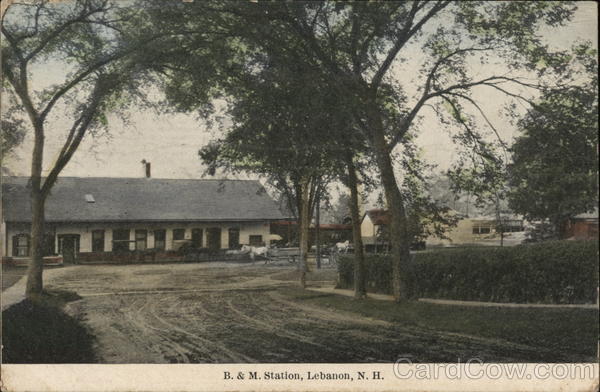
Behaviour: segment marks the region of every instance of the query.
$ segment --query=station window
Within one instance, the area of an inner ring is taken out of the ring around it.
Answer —
[[[105,234],[104,230],[93,230],[92,233],[92,251],[95,252],[104,252],[104,244]]]
[[[13,256],[18,257],[25,257],[29,256],[30,248],[30,239],[28,234],[19,234],[14,236],[13,237]]]

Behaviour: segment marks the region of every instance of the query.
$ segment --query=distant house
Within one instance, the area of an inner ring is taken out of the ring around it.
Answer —
[[[366,211],[361,222],[361,236],[363,243],[366,252],[386,252],[391,250],[391,245],[388,240],[388,229],[391,222],[391,217],[388,211],[383,209],[372,209]],[[425,245],[423,241],[418,240],[413,242],[411,245],[411,249],[416,250],[424,249]]]
[[[343,242],[347,240],[352,242],[352,224],[320,224],[319,227],[319,234],[321,243],[328,244],[334,244],[338,242]],[[311,234],[316,236],[316,227],[311,227]]]
[[[592,212],[580,214],[570,219],[566,229],[566,237],[579,240],[587,240],[598,239],[599,231],[599,222],[598,207]]]
[[[464,218],[459,220],[457,226],[448,230],[446,234],[447,239],[443,239],[433,236],[428,237],[425,242],[427,246],[488,245],[499,245],[500,231],[497,225],[496,219],[492,217],[476,217],[472,218]],[[362,239],[366,249],[373,249],[387,245],[378,238],[379,233],[383,232],[386,226],[390,224],[390,217],[387,211],[382,209],[373,209],[367,211],[363,217],[361,224]],[[518,238],[518,242],[522,241],[522,235],[516,233],[523,233],[524,229],[524,220],[516,216],[510,216],[503,219],[503,228],[505,235],[505,244],[512,245]],[[416,247],[417,243],[412,246]]]
[[[391,218],[387,211],[383,209],[372,209],[366,211],[361,222],[361,234],[364,247],[365,246],[373,246],[378,244],[378,235],[384,227],[390,224]]]
[[[270,222],[284,219],[278,207],[259,182],[239,180],[203,180],[136,178],[87,178],[65,177],[58,180],[47,199],[44,253],[48,255],[62,254],[65,260],[126,260],[133,257],[149,257],[153,259],[177,259],[179,249],[185,246],[211,252],[238,247],[242,244],[261,245],[269,242]],[[28,177],[4,177],[2,187],[2,226],[3,258],[28,258],[31,254],[29,234],[31,218]]]
[[[500,245],[501,232],[504,232],[504,245],[515,245],[523,241],[525,228],[523,219],[517,216],[513,216],[503,217],[502,224],[502,228],[499,227],[498,222],[495,217],[484,216],[478,217],[465,217],[459,220],[456,226],[450,229],[445,233],[446,239],[431,236],[426,239],[427,246],[450,246],[473,245]]]

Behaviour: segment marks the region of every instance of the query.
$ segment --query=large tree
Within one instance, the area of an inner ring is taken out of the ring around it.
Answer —
[[[516,140],[512,147],[513,161],[509,168],[509,178],[510,190],[509,197],[510,207],[530,220],[540,220],[550,222],[559,238],[564,238],[569,219],[578,214],[593,210],[598,204],[598,106],[597,85],[595,82],[587,88],[570,88],[547,92],[519,123],[522,134]]]
[[[45,220],[45,202],[56,180],[79,146],[84,136],[106,125],[106,113],[131,100],[124,95],[134,89],[133,77],[139,70],[138,64],[130,60],[129,56],[155,38],[136,35],[136,30],[126,27],[136,17],[131,11],[105,0],[78,0],[64,3],[51,3],[47,1],[10,4],[4,13],[1,26],[2,38],[2,78],[3,88],[10,89],[23,113],[29,131],[33,133],[33,143],[30,179],[31,211],[31,259],[27,275],[26,295],[31,298],[41,295],[43,288],[43,266],[42,251]],[[61,116],[72,119],[71,125],[64,129],[64,141],[55,159],[44,169],[48,123],[52,123],[51,116]],[[47,71],[50,66],[63,78],[60,82],[47,86],[40,83],[39,74]],[[43,170],[48,173],[42,178]]]
[[[556,27],[569,20],[576,6],[566,2],[458,2],[442,1],[358,2],[245,2],[223,1],[175,7],[186,11],[176,21],[188,31],[196,26],[194,19],[209,12],[232,37],[237,50],[263,52],[270,57],[275,53],[289,65],[296,59],[317,66],[328,86],[337,96],[344,113],[350,114],[354,124],[346,130],[350,133],[360,132],[358,139],[366,140],[376,163],[392,219],[391,238],[393,245],[393,287],[396,300],[407,298],[405,268],[408,261],[411,236],[405,199],[401,190],[401,181],[397,177],[395,155],[410,131],[419,131],[418,119],[427,110],[454,123],[459,129],[456,139],[468,148],[485,143],[486,137],[499,133],[473,90],[486,89],[528,103],[552,78],[553,74],[561,74],[570,58],[566,52],[552,52],[539,35],[540,27]],[[227,71],[239,67],[256,67],[256,62],[230,63]]]
[[[222,133],[219,139],[202,150],[201,157],[211,168],[222,167],[232,170],[241,170],[265,176],[285,197],[290,211],[295,211],[299,224],[301,263],[301,285],[305,284],[309,238],[309,227],[317,198],[345,162],[332,160],[332,154],[338,154],[338,146],[333,135],[338,135],[337,128],[339,118],[334,111],[335,94],[323,92],[317,76],[312,73],[308,64],[298,62],[280,67],[270,57],[269,65],[247,70],[234,76],[235,83],[225,88],[229,98],[229,113],[232,124],[229,130]]]
[[[573,4],[558,2],[482,2],[412,1],[407,2],[292,2],[244,5],[254,11],[253,18],[263,26],[265,47],[269,36],[282,36],[293,32],[304,42],[295,55],[316,59],[335,84],[340,97],[352,108],[353,118],[369,143],[377,164],[392,218],[391,237],[393,244],[393,290],[397,301],[407,298],[405,268],[409,258],[410,237],[406,206],[394,168],[394,152],[410,130],[416,128],[416,120],[425,108],[433,108],[436,113],[451,113],[450,119],[462,128],[461,137],[476,143],[483,139],[466,113],[470,112],[487,125],[490,132],[496,132],[482,106],[471,92],[482,87],[517,99],[534,95],[543,82],[542,76],[561,69],[568,57],[564,52],[552,53],[538,34],[540,26],[557,26],[568,20],[574,9]],[[398,75],[415,69],[403,69],[403,63],[416,53],[423,59],[417,69],[421,70],[411,81],[399,80]],[[397,116],[390,118],[384,114],[390,106],[396,107]],[[523,78],[521,72],[537,73],[535,80]],[[490,65],[473,71],[475,62]]]
[[[180,55],[170,56],[155,66],[164,76],[164,89],[171,107],[185,111],[199,110],[206,113],[212,109],[205,96],[219,97],[227,102],[227,114],[232,123],[228,129],[220,128],[215,141],[201,151],[201,157],[213,172],[218,166],[230,170],[251,172],[261,175],[283,195],[289,210],[298,218],[300,230],[300,245],[304,272],[308,247],[308,227],[316,203],[330,180],[338,178],[348,185],[353,196],[350,200],[353,217],[355,246],[361,250],[357,252],[358,274],[364,271],[361,242],[358,194],[359,173],[368,160],[358,154],[364,150],[364,141],[357,132],[346,128],[355,127],[347,105],[340,105],[341,96],[314,59],[297,57],[299,47],[304,43],[294,34],[275,35],[257,19],[253,7],[247,8],[245,4],[232,2],[175,4],[154,14],[157,28],[179,33],[179,46],[186,49]],[[365,297],[364,278],[358,277],[357,297]],[[200,64],[205,53],[214,54],[209,64]],[[214,81],[209,90],[205,87],[207,78]],[[201,35],[207,24],[212,26],[211,30]]]

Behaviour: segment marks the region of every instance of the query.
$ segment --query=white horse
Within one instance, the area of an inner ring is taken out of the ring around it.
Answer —
[[[252,261],[254,261],[256,256],[261,256],[265,257],[265,264],[270,260],[269,257],[269,248],[268,246],[256,247],[247,245],[243,245],[241,248],[241,253],[249,253]]]
[[[338,253],[347,253],[350,247],[349,239],[344,242],[337,242],[335,246]]]

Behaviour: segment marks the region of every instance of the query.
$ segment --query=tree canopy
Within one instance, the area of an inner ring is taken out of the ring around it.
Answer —
[[[569,88],[548,92],[543,98],[519,123],[522,135],[517,138],[511,149],[513,153],[513,161],[509,168],[509,181],[510,187],[509,200],[511,208],[531,220],[549,220],[561,237],[566,220],[578,214],[593,210],[598,204],[598,105],[597,88],[591,87],[590,89],[576,88]]]
[[[243,56],[251,61],[230,61],[225,70],[251,70],[259,73],[273,60],[288,67],[298,58],[322,75],[314,79],[324,81],[338,97],[338,107],[352,119],[347,133],[367,142],[369,155],[376,164],[392,218],[391,237],[394,244],[394,294],[399,299],[405,296],[403,277],[404,263],[408,260],[410,239],[407,205],[409,201],[402,191],[402,179],[395,173],[401,164],[395,159],[396,153],[402,154],[402,144],[419,132],[419,117],[432,114],[458,127],[453,140],[467,149],[485,151],[488,137],[499,133],[475,93],[481,89],[497,92],[522,103],[529,103],[542,91],[558,81],[566,85],[576,80],[576,74],[564,71],[571,58],[569,51],[553,50],[539,35],[540,28],[560,26],[569,20],[576,8],[574,4],[565,2],[464,2],[442,1],[382,2],[243,2],[221,1],[216,3],[179,5],[173,9],[183,10],[185,31],[198,30],[192,15],[212,12],[220,27],[218,31],[237,53],[253,53],[257,56]],[[411,64],[411,75],[403,65],[414,58],[420,64]],[[226,82],[231,81],[229,73],[219,79]]]
[[[443,124],[438,133],[452,128],[453,141],[495,168],[494,147],[506,148],[501,140],[496,146],[487,140],[500,136],[477,92],[484,90],[500,93],[510,100],[536,107],[535,98],[557,87],[577,84],[578,73],[568,66],[588,51],[589,44],[580,45],[577,53],[552,49],[539,34],[541,28],[559,27],[570,19],[577,6],[569,2],[412,1],[398,2],[245,2],[234,1],[196,2],[140,2],[138,11],[102,0],[81,0],[64,5],[24,4],[2,23],[2,32],[8,44],[3,46],[3,74],[28,114],[37,139],[32,174],[33,188],[40,190],[41,201],[91,125],[100,127],[105,121],[104,113],[126,100],[121,92],[136,89],[135,75],[157,76],[170,105],[177,110],[211,112],[213,98],[226,100],[233,127],[201,154],[204,159],[266,174],[285,173],[284,180],[306,185],[329,173],[344,179],[343,170],[353,167],[345,178],[356,184],[352,174],[358,162],[375,163],[392,218],[394,294],[398,300],[406,297],[405,271],[412,234],[409,211],[420,203],[402,187],[415,188],[419,164],[411,158],[411,142],[422,130],[419,120],[423,116],[437,116]],[[75,120],[54,168],[43,185],[40,177],[43,154],[44,122],[57,101],[67,97]],[[28,63],[61,55],[72,68],[66,82],[33,95],[28,91]],[[592,70],[594,60],[584,65]],[[345,165],[339,165],[341,150]]]
[[[132,102],[132,93],[141,85],[139,76],[143,75],[141,64],[132,60],[132,54],[160,36],[140,36],[132,26],[136,20],[137,12],[129,7],[123,7],[106,0],[78,0],[70,2],[52,4],[46,1],[10,4],[5,11],[1,22],[2,42],[2,90],[14,98],[13,105],[23,115],[7,119],[16,131],[22,126],[33,134],[32,162],[30,176],[32,216],[31,233],[31,261],[28,272],[27,295],[33,297],[41,294],[43,287],[42,239],[44,234],[44,220],[45,201],[58,177],[78,148],[83,138],[97,130],[107,126],[107,114]],[[42,177],[46,144],[46,127],[59,106],[73,122],[63,132],[63,140],[57,155],[46,169],[48,174]],[[44,65],[54,61],[61,62],[63,74],[60,81],[46,86],[35,81]]]

